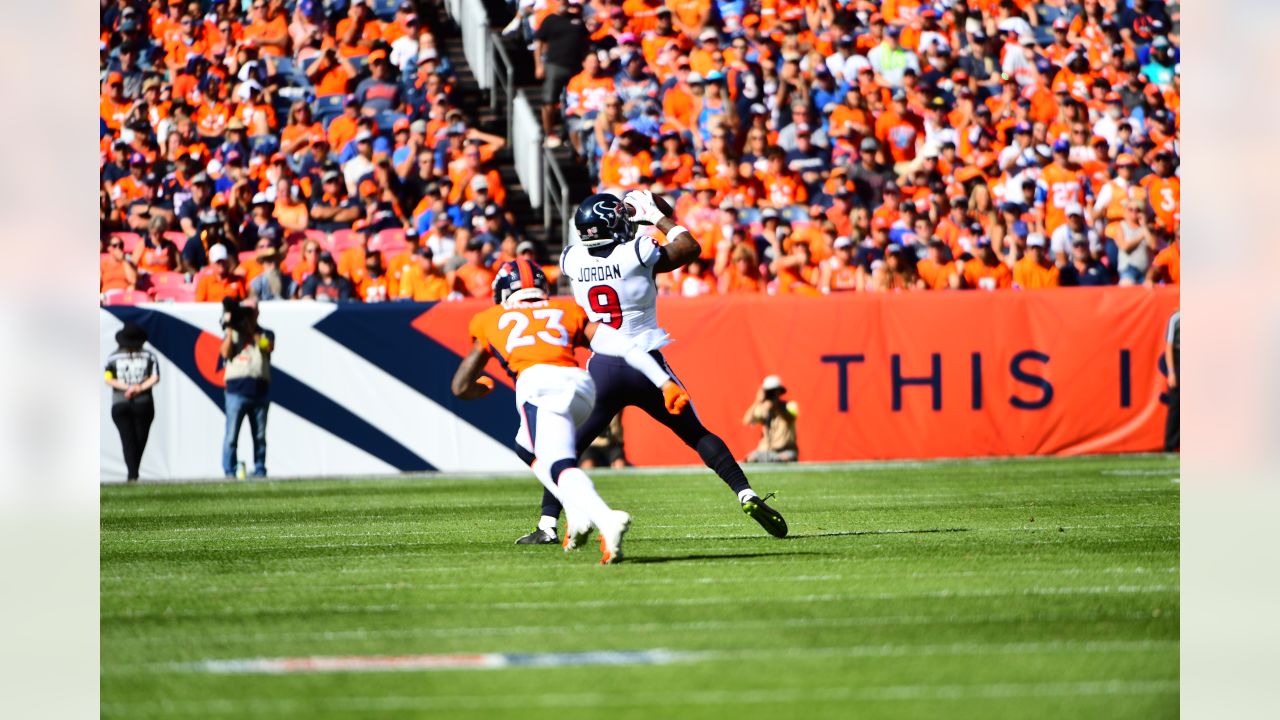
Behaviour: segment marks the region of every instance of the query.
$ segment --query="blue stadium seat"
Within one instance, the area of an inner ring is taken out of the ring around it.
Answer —
[[[393,20],[400,3],[400,0],[374,0],[371,4],[373,13],[381,20],[386,21]]]
[[[319,121],[327,128],[330,122],[335,118],[342,114],[345,100],[345,95],[339,94],[316,97],[313,115]]]

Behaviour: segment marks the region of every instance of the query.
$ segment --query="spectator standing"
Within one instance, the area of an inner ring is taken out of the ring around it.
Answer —
[[[544,82],[542,120],[546,146],[552,148],[561,146],[562,140],[553,132],[560,109],[561,96],[571,78],[577,73],[587,49],[588,33],[582,21],[580,0],[565,0],[558,4],[557,11],[544,19],[534,34],[535,77]]]
[[[763,435],[757,448],[746,456],[746,462],[774,463],[779,462],[795,462],[798,458],[796,423],[798,408],[796,403],[784,400],[786,389],[777,375],[771,375],[765,378],[757,392],[755,400],[743,418],[743,425],[762,425]]]
[[[128,482],[136,482],[139,478],[139,468],[154,417],[154,404],[151,390],[160,380],[158,360],[152,352],[142,349],[148,338],[144,330],[134,322],[129,322],[116,334],[117,348],[108,358],[105,369],[105,383],[113,389],[111,415],[120,435]]]
[[[238,476],[237,448],[239,432],[244,419],[248,417],[253,438],[254,458],[253,477],[266,477],[266,442],[267,416],[270,403],[270,360],[274,347],[274,332],[259,327],[257,302],[250,300],[239,305],[224,303],[224,312],[221,323],[225,333],[221,342],[220,353],[224,367],[226,429],[222,458],[224,475],[229,478]]]
[[[1145,280],[1152,263],[1156,245],[1154,236],[1149,227],[1145,211],[1145,203],[1141,200],[1129,200],[1124,207],[1124,215],[1119,221],[1110,223],[1106,229],[1106,235],[1116,246],[1119,284],[1124,286],[1140,284]]]
[[[1180,450],[1180,309],[1174,312],[1168,322],[1166,330],[1166,343],[1164,353],[1167,375],[1168,388],[1166,394],[1168,401],[1165,431],[1164,448],[1167,453]]]

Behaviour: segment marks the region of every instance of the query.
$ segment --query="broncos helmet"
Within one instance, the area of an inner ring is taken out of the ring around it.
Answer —
[[[588,248],[599,247],[618,242],[627,242],[634,239],[635,229],[625,205],[617,196],[607,193],[597,193],[588,197],[580,204],[575,213],[574,222],[582,244]]]
[[[522,301],[546,299],[550,294],[550,287],[547,277],[539,266],[526,259],[516,259],[505,262],[499,269],[492,284],[494,303],[502,305]]]

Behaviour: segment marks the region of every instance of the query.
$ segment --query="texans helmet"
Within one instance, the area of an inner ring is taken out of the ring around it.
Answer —
[[[634,239],[635,227],[630,218],[628,209],[617,196],[607,193],[596,193],[585,199],[575,212],[574,221],[581,242],[586,248],[599,247],[618,242],[627,242]]]
[[[550,287],[547,277],[539,266],[526,259],[514,259],[506,262],[500,267],[492,284],[494,303],[503,305],[516,302],[546,299],[550,294]]]

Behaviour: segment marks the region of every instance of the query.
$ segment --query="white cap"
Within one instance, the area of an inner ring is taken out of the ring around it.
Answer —
[[[848,248],[853,246],[853,242],[850,237],[840,236],[835,239],[833,246],[836,249]]]
[[[1046,246],[1046,242],[1044,236],[1039,233],[1032,233],[1028,235],[1026,243],[1028,247],[1038,247],[1042,248]]]
[[[264,192],[258,192],[253,196],[252,200],[252,204],[255,205],[267,203],[270,203],[270,200]]]
[[[487,179],[484,175],[478,174],[470,180],[470,186],[472,190],[488,189],[489,185]]]
[[[1083,207],[1078,203],[1070,203],[1065,209],[1066,216],[1079,215],[1083,216]]]
[[[208,257],[210,262],[215,263],[228,259],[228,252],[226,246],[222,244],[214,244],[209,250]]]
[[[783,387],[782,381],[778,375],[769,375],[762,381],[762,389],[769,391],[779,389]]]

